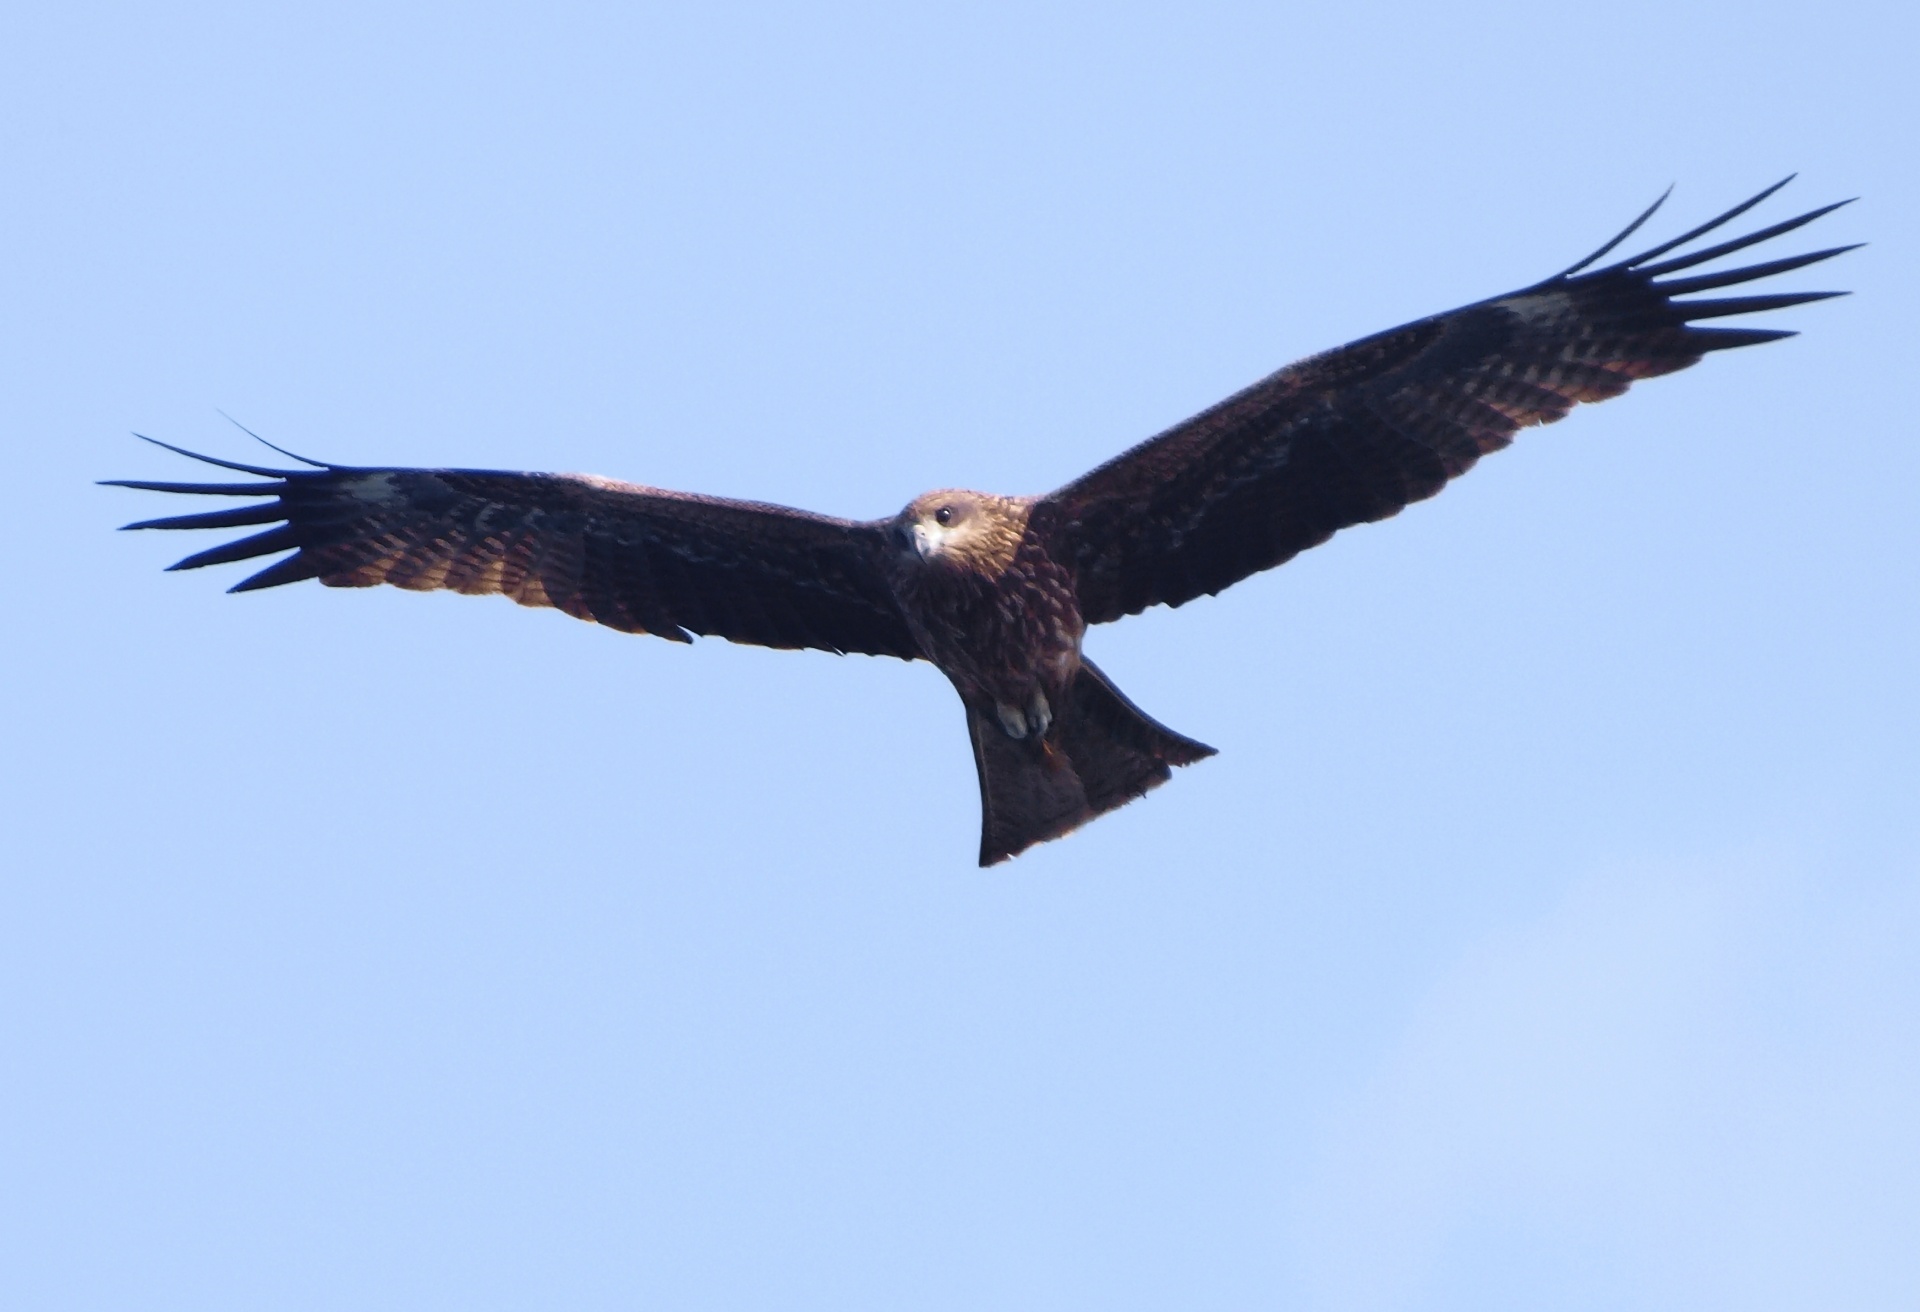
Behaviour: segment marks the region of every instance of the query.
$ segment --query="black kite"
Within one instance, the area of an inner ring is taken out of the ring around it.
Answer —
[[[965,705],[983,799],[982,866],[1005,859],[1139,796],[1214,749],[1171,732],[1138,710],[1081,653],[1084,629],[1162,604],[1177,606],[1283,562],[1348,526],[1383,519],[1436,492],[1526,426],[1559,420],[1575,403],[1616,397],[1634,381],[1689,367],[1707,353],[1793,335],[1773,329],[1694,327],[1696,321],[1780,309],[1840,293],[1818,292],[1676,300],[1800,268],[1853,248],[1839,247],[1705,275],[1667,277],[1793,230],[1839,207],[1833,204],[1691,254],[1662,258],[1757,205],[1785,182],[1679,237],[1617,264],[1591,268],[1650,217],[1659,201],[1593,256],[1534,286],[1391,330],[1289,366],[1048,495],[1014,498],[960,490],[926,493],[893,518],[858,523],[770,505],[685,494],[584,475],[332,466],[280,470],[193,457],[275,481],[217,484],[116,480],[133,489],[273,499],[238,509],[145,521],[128,528],[187,529],[278,526],[179,561],[187,569],[294,551],[233,588],[239,592],[314,578],[329,586],[497,593],[623,630],[688,642],[692,633],[754,644],[929,660],[951,679]]]

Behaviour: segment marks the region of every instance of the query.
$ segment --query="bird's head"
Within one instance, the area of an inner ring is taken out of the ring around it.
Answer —
[[[996,576],[1010,565],[1026,528],[1029,507],[1022,501],[970,491],[949,489],[923,494],[908,505],[894,521],[894,537],[899,550],[922,563],[963,567]]]

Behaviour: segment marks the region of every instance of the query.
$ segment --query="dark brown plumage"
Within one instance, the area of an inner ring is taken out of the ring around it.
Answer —
[[[1561,419],[1575,403],[1617,396],[1633,381],[1689,367],[1707,353],[1793,335],[1774,329],[1695,327],[1697,321],[1778,309],[1839,294],[1820,292],[1676,300],[1793,270],[1853,249],[1844,246],[1688,278],[1669,276],[1793,230],[1838,207],[1830,205],[1689,255],[1660,259],[1758,205],[1784,183],[1633,259],[1588,271],[1656,211],[1659,201],[1592,257],[1539,284],[1376,335],[1290,366],[1044,497],[1010,498],[963,490],[927,493],[890,520],[857,522],[574,475],[332,466],[283,471],[180,453],[272,481],[222,484],[116,480],[115,485],[167,492],[273,498],[265,504],[128,525],[164,529],[277,526],[179,561],[179,570],[294,551],[236,586],[236,592],[318,577],[323,584],[498,593],[627,631],[687,642],[693,634],[767,646],[928,659],[950,678],[966,706],[983,798],[982,865],[992,864],[1139,796],[1214,749],[1172,733],[1140,712],[1080,653],[1085,628],[1162,604],[1177,606],[1280,563],[1347,526],[1381,519],[1431,495],[1526,426]]]

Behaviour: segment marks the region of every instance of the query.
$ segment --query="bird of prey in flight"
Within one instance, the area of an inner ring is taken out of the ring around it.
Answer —
[[[687,643],[694,634],[759,645],[928,660],[951,680],[965,706],[984,810],[979,862],[997,863],[1138,797],[1214,749],[1166,729],[1134,706],[1082,652],[1085,630],[1160,605],[1178,606],[1281,563],[1348,526],[1380,520],[1434,493],[1527,426],[1560,420],[1575,403],[1616,397],[1634,381],[1684,369],[1709,353],[1793,335],[1773,328],[1695,326],[1698,322],[1790,307],[1841,293],[1809,292],[1681,299],[1802,268],[1854,248],[1847,245],[1714,272],[1677,274],[1792,231],[1839,207],[1826,206],[1706,248],[1676,253],[1767,199],[1784,181],[1704,224],[1627,260],[1599,264],[1659,208],[1658,201],[1596,254],[1537,284],[1359,340],[1288,366],[1046,495],[1017,497],[965,490],[929,491],[891,518],[862,522],[573,474],[339,466],[292,457],[308,468],[270,469],[169,450],[270,481],[195,483],[116,480],[114,485],[164,492],[268,499],[265,503],[130,524],[145,529],[275,528],[186,557],[174,570],[293,552],[234,586],[240,592],[315,578],[329,586],[497,593],[615,628]]]

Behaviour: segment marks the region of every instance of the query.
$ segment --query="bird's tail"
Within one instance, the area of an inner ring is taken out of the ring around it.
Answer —
[[[1012,857],[1033,844],[1064,835],[1089,820],[1139,797],[1169,779],[1172,765],[1187,765],[1216,753],[1213,748],[1174,733],[1140,711],[1089,662],[1083,661],[1064,707],[1056,707],[1054,722],[1044,738],[1014,740],[1005,734],[992,710],[968,705],[969,728],[980,782],[983,817],[980,863],[983,868]]]

